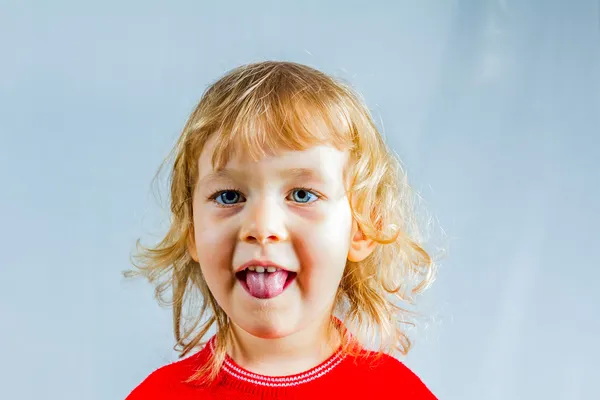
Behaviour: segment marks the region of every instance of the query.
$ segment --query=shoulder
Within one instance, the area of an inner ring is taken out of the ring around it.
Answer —
[[[412,370],[399,360],[387,354],[374,352],[368,352],[363,368],[367,369],[367,373],[377,384],[382,392],[397,393],[404,395],[410,395],[409,398],[417,400],[435,400],[436,398],[420,378]]]
[[[156,398],[161,395],[175,394],[183,389],[185,385],[185,381],[193,375],[195,366],[200,362],[198,353],[185,359],[173,362],[158,369],[153,372],[136,387],[133,390],[126,398],[126,400],[147,400]]]

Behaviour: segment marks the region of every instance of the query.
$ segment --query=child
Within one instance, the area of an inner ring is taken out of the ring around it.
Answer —
[[[380,136],[365,105],[349,87],[310,67],[290,62],[264,62],[238,67],[209,87],[190,117],[175,148],[170,190],[172,218],[167,236],[154,248],[141,248],[137,272],[157,284],[157,296],[162,299],[166,291],[171,291],[176,342],[182,357],[200,348],[195,354],[155,371],[127,397],[131,400],[164,399],[277,399],[364,398],[436,399],[432,393],[405,365],[388,355],[397,350],[406,355],[411,343],[403,330],[408,312],[397,303],[409,303],[433,281],[434,263],[417,241],[409,189],[399,164]],[[217,332],[206,342],[201,342],[214,324]],[[365,347],[377,337],[377,351]]]

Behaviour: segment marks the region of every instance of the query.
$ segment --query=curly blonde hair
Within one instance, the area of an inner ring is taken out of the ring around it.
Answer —
[[[225,358],[230,331],[229,319],[210,292],[198,264],[188,255],[187,240],[193,234],[192,195],[198,174],[197,160],[208,138],[216,134],[216,149],[212,157],[213,167],[220,168],[240,150],[257,160],[272,149],[302,150],[318,144],[328,144],[349,152],[349,161],[346,168],[347,192],[353,216],[366,236],[377,243],[374,252],[362,262],[348,262],[335,298],[334,311],[351,331],[352,335],[342,336],[342,350],[347,354],[360,354],[353,342],[366,344],[378,336],[378,352],[391,354],[396,351],[406,355],[412,345],[404,328],[411,323],[411,312],[405,307],[414,304],[415,296],[431,284],[435,275],[435,263],[422,246],[414,205],[414,196],[398,159],[385,143],[363,101],[350,86],[308,66],[290,62],[265,61],[235,68],[210,86],[189,118],[169,158],[161,165],[161,169],[173,158],[170,180],[171,222],[169,230],[161,241],[153,247],[144,247],[137,240],[137,251],[132,262],[137,270],[129,271],[128,276],[141,275],[156,285],[155,293],[159,303],[172,307],[176,348],[182,357],[201,345],[211,326],[217,325],[217,338],[211,363],[202,372],[208,372],[208,380],[215,378]],[[184,317],[183,309],[192,310],[191,318]]]

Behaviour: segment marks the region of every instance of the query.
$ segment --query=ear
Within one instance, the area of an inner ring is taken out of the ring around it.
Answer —
[[[368,257],[374,250],[377,244],[377,243],[370,239],[366,237],[356,221],[353,219],[352,233],[349,251],[348,252],[348,260],[352,262],[358,262],[362,261]]]
[[[195,237],[194,230],[195,229],[191,228],[188,234],[187,241],[187,248],[188,252],[192,259],[196,262],[198,262],[198,257],[197,248],[195,242]]]

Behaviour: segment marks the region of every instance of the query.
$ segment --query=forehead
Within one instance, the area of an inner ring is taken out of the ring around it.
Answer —
[[[203,149],[198,160],[199,180],[212,180],[236,177],[247,179],[251,176],[266,176],[276,178],[294,178],[327,181],[331,181],[342,177],[348,158],[348,151],[340,150],[331,145],[317,145],[299,150],[295,150],[282,148],[266,151],[263,157],[257,158],[249,156],[241,148],[229,155],[228,160],[224,165],[216,165],[212,162],[215,149],[215,140],[209,139]]]

